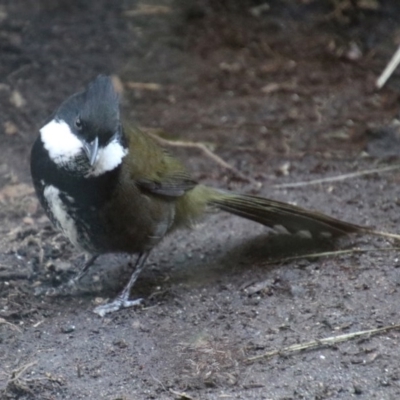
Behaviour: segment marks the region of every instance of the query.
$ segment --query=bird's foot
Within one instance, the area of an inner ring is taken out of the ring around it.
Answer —
[[[93,312],[97,314],[101,317],[103,317],[107,314],[120,310],[124,308],[134,307],[135,306],[140,305],[143,299],[139,298],[140,299],[130,300],[128,299],[123,296],[119,296],[113,301],[96,307],[93,311]]]

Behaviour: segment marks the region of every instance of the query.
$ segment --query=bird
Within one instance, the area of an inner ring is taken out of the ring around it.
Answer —
[[[165,236],[180,228],[190,228],[209,210],[224,211],[269,227],[284,227],[289,233],[308,232],[314,237],[336,237],[352,233],[373,231],[369,228],[336,219],[322,213],[308,210],[287,203],[247,194],[242,194],[203,185],[194,180],[180,161],[172,155],[153,138],[138,128],[123,128],[120,112],[120,97],[114,87],[111,76],[99,75],[81,91],[72,95],[61,104],[40,130],[32,148],[30,162],[32,181],[39,201],[54,226],[63,233],[76,248],[88,255],[89,259],[73,281],[78,281],[100,255],[111,253],[125,253],[137,256],[134,271],[121,293],[114,300],[93,309],[100,316],[139,304],[141,299],[130,299],[130,292],[138,277],[145,267],[149,253]]]

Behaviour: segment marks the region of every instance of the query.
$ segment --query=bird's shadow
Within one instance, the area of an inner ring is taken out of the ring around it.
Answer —
[[[158,251],[148,267],[139,278],[132,291],[132,296],[148,298],[156,291],[162,290],[164,292],[173,291],[175,286],[181,284],[188,286],[208,285],[221,280],[229,282],[229,276],[239,275],[250,268],[266,271],[281,267],[283,263],[291,257],[302,256],[307,260],[317,262],[318,258],[312,257],[307,258],[308,254],[330,251],[334,249],[336,241],[330,240],[318,240],[291,235],[282,235],[268,233],[242,240],[235,240],[228,245],[226,243],[213,249],[205,254],[198,251],[192,252],[190,257],[183,257],[178,252],[165,262],[165,250]],[[92,295],[101,294],[108,297],[112,297],[122,289],[129,279],[134,263],[134,257],[131,262],[121,256],[109,255],[99,260],[86,277],[82,281],[83,293]],[[300,262],[298,259],[290,262]]]
[[[269,271],[279,267],[285,262],[289,262],[291,258],[304,256],[305,259],[310,260],[307,255],[330,251],[335,248],[335,241],[320,240],[301,237],[294,235],[271,234],[267,233],[239,241],[235,241],[227,248],[214,254],[210,254],[202,260],[189,260],[181,267],[176,270],[171,278],[171,283],[179,282],[183,280],[187,281],[191,281],[196,284],[216,279],[222,279],[233,274],[240,274],[249,269],[257,269]]]

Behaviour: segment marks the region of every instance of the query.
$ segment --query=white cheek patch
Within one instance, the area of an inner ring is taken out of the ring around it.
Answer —
[[[75,157],[83,153],[84,149],[83,144],[73,132],[71,132],[70,128],[66,122],[62,120],[53,120],[40,129],[40,134],[44,147],[48,152],[51,159],[58,165],[69,164],[73,161]],[[94,165],[86,177],[101,175],[116,168],[122,163],[122,159],[127,155],[128,150],[121,145],[116,139],[104,147],[99,148],[97,157]]]
[[[83,151],[83,144],[71,131],[67,123],[62,120],[53,120],[40,129],[40,133],[41,139],[45,148],[48,152],[51,159],[58,164],[66,164]]]
[[[118,141],[111,141],[107,146],[103,148],[99,147],[98,155],[95,163],[93,169],[90,174],[92,176],[98,176],[104,173],[112,170],[119,166],[122,162],[123,158],[127,155],[128,149],[124,148]]]

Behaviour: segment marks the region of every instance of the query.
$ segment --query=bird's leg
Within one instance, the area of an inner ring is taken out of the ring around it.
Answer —
[[[74,285],[82,279],[86,274],[89,269],[94,263],[99,256],[98,254],[92,256],[86,261],[84,265],[80,270],[67,284],[67,285],[71,285],[74,284]]]
[[[99,255],[93,255],[85,262],[83,266],[77,274],[70,279],[65,283],[55,288],[38,288],[35,293],[37,295],[42,295],[44,294],[48,296],[72,295],[75,292],[77,287],[77,283],[81,280],[83,276],[85,276],[90,267],[94,264]]]
[[[99,306],[94,309],[94,312],[103,318],[107,314],[125,308],[131,307],[140,304],[142,300],[141,298],[133,300],[129,300],[130,292],[138,277],[143,270],[147,259],[150,252],[143,252],[145,253],[140,253],[138,258],[136,261],[134,270],[127,285],[116,299],[109,303]]]
[[[85,262],[83,266],[76,275],[72,277],[69,281],[64,284],[60,285],[59,287],[54,289],[54,293],[49,293],[52,295],[69,295],[73,294],[76,290],[77,289],[77,285],[81,279],[85,276],[89,269],[94,263],[99,256],[100,255],[93,255]]]

